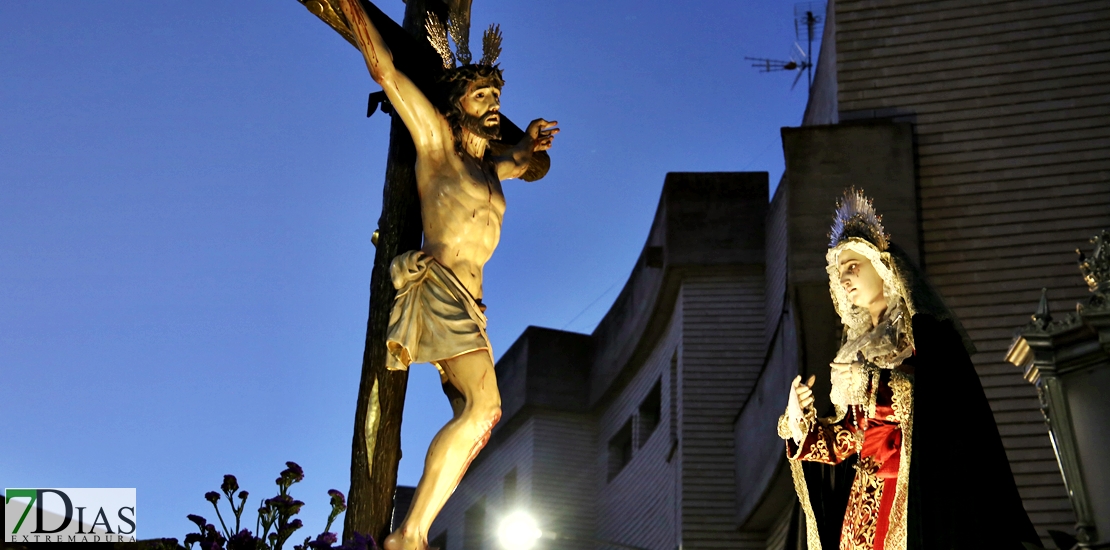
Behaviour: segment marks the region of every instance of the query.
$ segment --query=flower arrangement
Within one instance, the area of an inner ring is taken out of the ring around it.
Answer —
[[[191,514],[187,518],[197,525],[198,532],[187,534],[184,541],[186,549],[192,550],[194,544],[198,545],[200,550],[281,550],[293,534],[303,526],[302,521],[294,517],[305,503],[295,499],[289,493],[289,487],[304,479],[303,469],[294,462],[287,462],[286,467],[275,481],[279,488],[279,494],[271,498],[262,500],[257,511],[256,527],[254,531],[241,527],[242,516],[250,493],[240,489],[235,476],[226,474],[220,487],[222,493],[211,491],[205,494],[205,499],[213,505],[222,531],[202,516]],[[313,539],[307,536],[302,544],[294,545],[294,550],[369,550],[378,548],[373,539],[356,533],[345,545],[334,546],[338,541],[337,535],[329,530],[338,515],[346,510],[345,496],[339,490],[331,489],[329,493],[332,508],[323,531]],[[225,496],[234,518],[234,529],[229,529],[221,513],[219,503]],[[176,547],[176,540],[167,539],[167,546]]]

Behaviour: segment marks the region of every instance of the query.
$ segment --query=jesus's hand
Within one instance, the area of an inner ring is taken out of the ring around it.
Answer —
[[[531,146],[530,150],[534,152],[547,150],[551,148],[554,135],[558,133],[557,121],[547,121],[543,119],[536,119],[530,123],[525,132],[527,136],[524,140],[531,140]]]
[[[533,155],[536,152],[545,151],[551,148],[554,135],[558,133],[557,121],[547,121],[543,119],[536,119],[529,124],[522,140],[497,161],[498,173],[500,179],[520,178],[527,171]]]

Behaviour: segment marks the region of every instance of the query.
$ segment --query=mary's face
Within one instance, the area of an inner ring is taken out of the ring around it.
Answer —
[[[869,259],[851,249],[845,249],[839,255],[839,263],[840,283],[847,294],[849,300],[853,305],[867,309],[873,304],[881,301],[885,303],[883,292],[883,281]]]

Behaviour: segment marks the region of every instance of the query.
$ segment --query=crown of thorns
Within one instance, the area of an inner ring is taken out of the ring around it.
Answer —
[[[886,251],[889,245],[889,238],[881,222],[881,216],[875,211],[871,199],[865,196],[862,191],[853,187],[845,191],[844,195],[838,202],[833,222],[829,234],[829,247],[833,248],[847,238],[854,237],[863,239],[871,243],[880,251]]]
[[[452,11],[448,16],[448,22],[446,27],[435,13],[428,12],[425,24],[429,42],[441,57],[445,69],[451,69],[456,67],[456,60],[463,65],[470,64],[471,60],[471,53],[469,47],[469,37],[468,18],[461,13]],[[483,48],[483,55],[477,64],[481,65],[492,66],[496,63],[501,51],[502,35],[498,24],[492,24],[483,34],[482,42]],[[457,50],[452,53],[448,40],[448,33],[455,44]]]

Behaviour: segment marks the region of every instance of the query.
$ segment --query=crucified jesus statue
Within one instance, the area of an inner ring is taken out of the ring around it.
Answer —
[[[358,0],[340,0],[341,8],[373,79],[380,85],[411,135],[417,152],[415,170],[424,234],[423,247],[394,257],[389,271],[397,294],[390,317],[387,341],[389,369],[404,370],[412,363],[428,362],[436,366],[453,402],[454,416],[435,436],[426,456],[424,470],[407,515],[400,527],[383,541],[385,550],[426,550],[429,526],[461,479],[471,461],[483,447],[500,416],[500,403],[491,348],[485,329],[482,280],[483,268],[498,244],[505,204],[500,180],[521,177],[527,170],[534,153],[550,149],[557,122],[538,119],[531,122],[519,144],[494,154],[488,145],[500,136],[500,97],[503,81],[500,69],[494,64],[500,35],[487,32],[487,51],[479,63],[469,64],[469,52],[458,54],[465,64],[455,68],[444,33],[436,46],[448,67],[439,81],[437,97],[428,97],[412,80],[394,66],[392,53]]]

